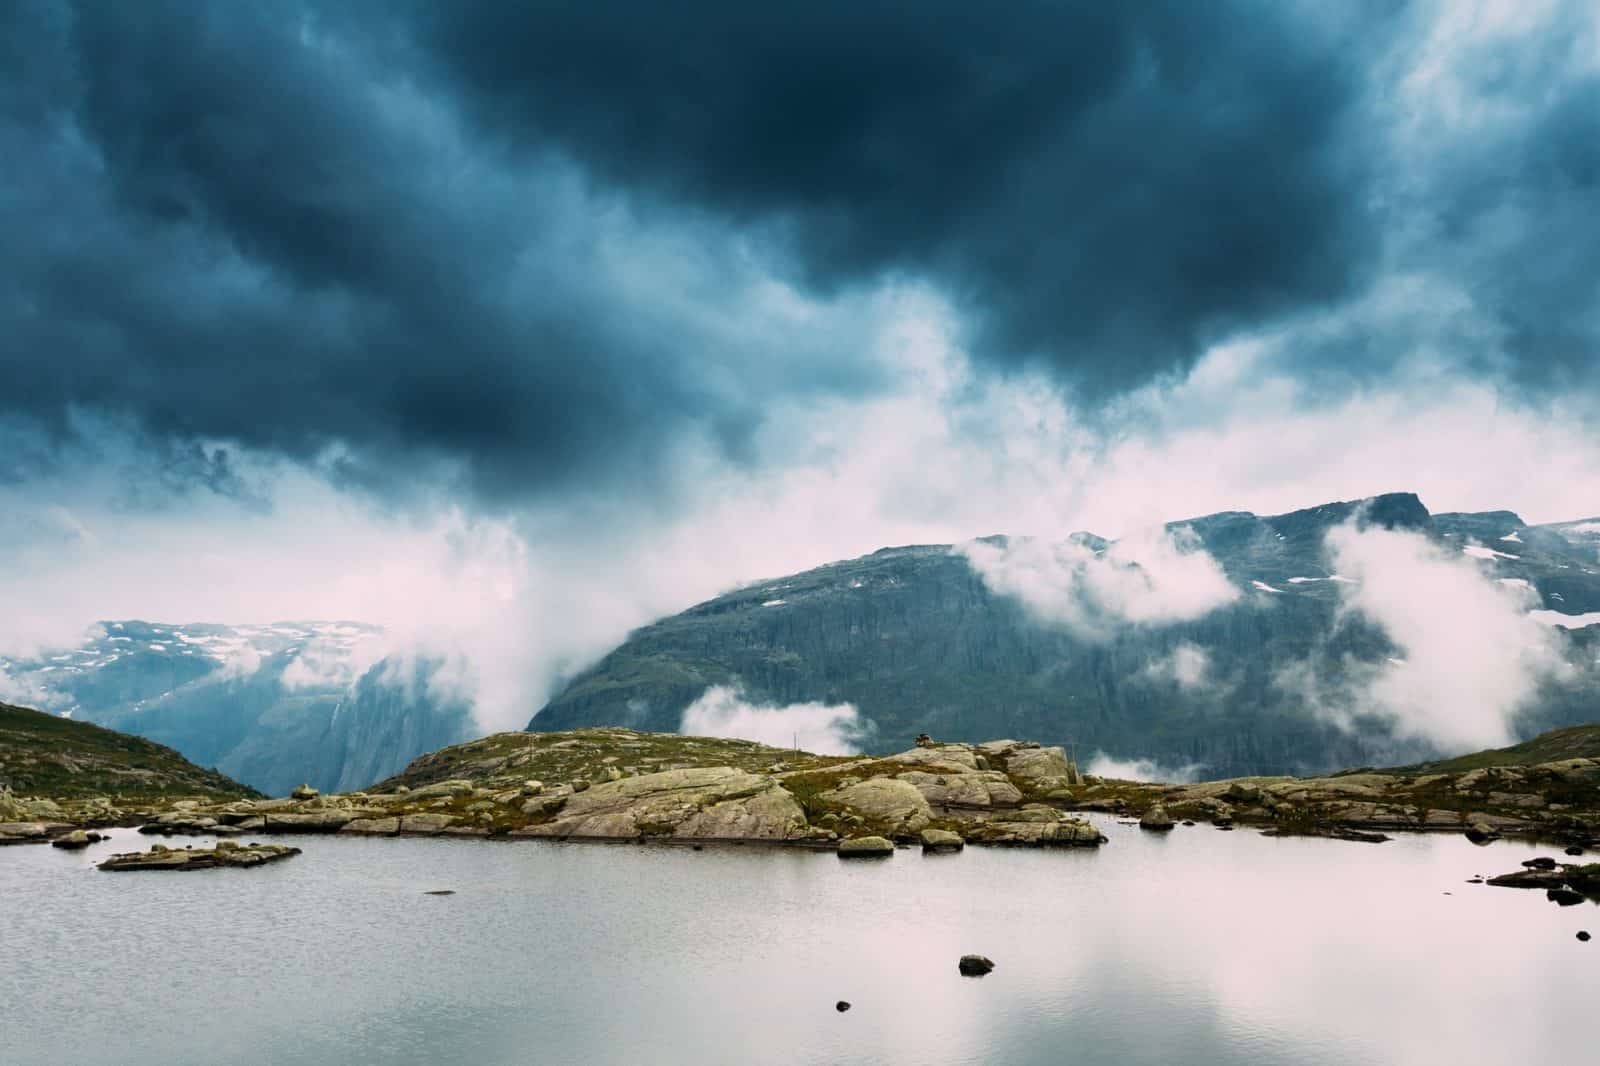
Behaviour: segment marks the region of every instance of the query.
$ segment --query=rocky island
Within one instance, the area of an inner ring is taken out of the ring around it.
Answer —
[[[158,844],[146,851],[113,855],[97,865],[99,869],[107,871],[151,870],[172,870],[183,871],[222,867],[250,868],[287,859],[301,853],[300,849],[283,845],[253,843],[242,846],[230,840],[219,840],[212,849],[174,849]]]
[[[1315,778],[1242,778],[1185,785],[1124,781],[1080,774],[1063,749],[1015,739],[976,744],[939,743],[925,736],[905,751],[886,756],[827,756],[739,740],[600,728],[538,734],[504,732],[416,758],[403,772],[362,791],[331,795],[303,785],[286,798],[259,798],[244,789],[30,798],[0,791],[0,842],[45,842],[80,829],[139,824],[143,833],[161,836],[320,833],[612,842],[760,844],[837,850],[846,855],[882,854],[896,845],[919,845],[933,852],[967,846],[1096,847],[1106,839],[1080,812],[1110,812],[1164,833],[1180,823],[1259,827],[1268,832],[1377,840],[1394,831],[1455,831],[1486,841],[1506,833],[1557,839],[1580,852],[1600,837],[1600,726],[1558,730],[1511,748],[1410,767],[1359,770]]]

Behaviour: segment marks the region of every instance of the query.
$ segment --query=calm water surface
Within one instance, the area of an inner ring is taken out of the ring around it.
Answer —
[[[150,842],[129,833],[77,855],[40,847],[0,848],[0,1064],[34,1064],[713,1063],[1523,1064],[1596,1062],[1600,944],[1575,941],[1581,927],[1600,935],[1600,914],[1590,905],[1561,909],[1536,894],[1462,883],[1552,850],[1509,842],[1478,849],[1457,836],[1409,837],[1379,846],[1189,828],[1159,838],[1104,820],[1111,843],[1097,852],[973,850],[951,857],[900,851],[890,860],[845,864],[829,854],[467,841],[298,838],[305,855],[262,870],[110,875],[91,868],[105,854]],[[959,977],[955,961],[966,951],[990,955],[998,969],[981,981]]]

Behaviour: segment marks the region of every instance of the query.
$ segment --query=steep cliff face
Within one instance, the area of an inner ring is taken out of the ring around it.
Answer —
[[[1093,616],[1068,626],[1041,616],[1017,596],[998,593],[963,554],[943,545],[894,548],[729,593],[642,629],[570,684],[530,722],[535,731],[602,725],[676,731],[686,708],[713,685],[737,685],[752,703],[782,705],[812,701],[853,704],[863,720],[859,744],[869,751],[894,751],[920,732],[963,742],[1017,735],[1180,766],[1198,764],[1207,776],[1294,772],[1425,758],[1436,751],[1426,740],[1400,737],[1378,716],[1335,724],[1294,677],[1335,682],[1355,665],[1383,663],[1397,653],[1386,631],[1344,605],[1346,579],[1331,571],[1328,532],[1345,524],[1425,533],[1445,555],[1465,549],[1486,568],[1485,581],[1527,582],[1542,609],[1581,615],[1600,598],[1600,553],[1551,529],[1527,527],[1512,513],[1431,516],[1414,495],[1398,494],[1269,517],[1231,511],[1169,526],[1213,559],[1236,594],[1231,601],[1177,620],[1137,619],[1099,625]],[[1545,693],[1521,724],[1527,732],[1596,716],[1586,688],[1572,685]],[[1575,663],[1595,641],[1582,630],[1566,637]],[[1088,553],[1104,552],[1109,542],[1082,534],[1074,539]]]

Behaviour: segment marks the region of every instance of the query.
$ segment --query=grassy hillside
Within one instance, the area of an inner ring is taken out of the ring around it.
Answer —
[[[737,739],[688,736],[671,733],[642,733],[624,729],[592,728],[553,734],[502,733],[442,749],[416,759],[400,773],[370,787],[372,793],[390,792],[401,786],[416,790],[446,780],[502,776],[540,779],[553,783],[590,778],[612,766],[629,776],[688,766],[728,766],[752,772],[767,772],[777,763],[790,770],[813,770],[859,760],[853,757],[819,755]]]
[[[1600,758],[1600,722],[1553,730],[1539,735],[1527,741],[1506,748],[1481,751],[1451,759],[1417,764],[1380,771],[1395,774],[1456,773],[1487,767],[1532,765],[1578,758]]]
[[[214,771],[195,766],[172,749],[144,739],[25,708],[0,703],[0,783],[18,794],[60,799],[100,796],[137,800],[177,795],[225,798],[260,796],[257,792]]]

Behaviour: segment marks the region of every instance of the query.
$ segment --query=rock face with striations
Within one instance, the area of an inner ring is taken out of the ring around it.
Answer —
[[[807,823],[804,811],[794,797],[771,778],[726,766],[676,769],[605,782],[570,796],[549,821],[515,831],[516,836],[611,838],[668,837],[686,839],[788,840],[804,837]]]
[[[853,812],[884,828],[892,835],[910,835],[918,833],[932,821],[933,813],[928,801],[915,785],[899,778],[874,777],[824,793],[819,798],[819,802],[828,809]]]

